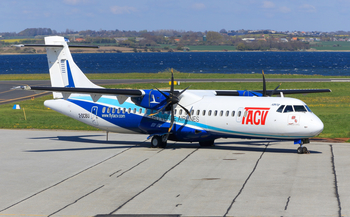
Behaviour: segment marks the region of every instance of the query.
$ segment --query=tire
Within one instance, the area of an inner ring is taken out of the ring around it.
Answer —
[[[162,142],[162,140],[160,136],[153,136],[151,142],[151,147],[153,148],[157,148]]]
[[[157,148],[157,147],[161,148],[165,148],[167,144],[167,142],[163,142],[162,139],[162,137],[160,136],[153,136],[151,142],[151,147],[153,148]]]

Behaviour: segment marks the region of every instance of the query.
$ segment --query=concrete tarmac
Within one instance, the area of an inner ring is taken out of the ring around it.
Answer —
[[[150,142],[146,140],[147,135],[109,134],[107,142],[105,132],[25,130],[10,130],[0,129],[0,136],[0,216],[55,216],[59,217],[72,216],[78,217],[99,216],[151,215],[168,216],[350,216],[350,148],[348,143],[313,142],[307,146],[311,154],[296,154],[297,147],[291,142],[261,140],[221,139],[216,141],[216,147],[200,148],[198,144],[169,142],[167,149],[149,148]]]

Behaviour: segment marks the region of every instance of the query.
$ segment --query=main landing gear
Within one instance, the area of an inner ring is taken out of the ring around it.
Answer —
[[[153,136],[151,142],[151,147],[155,148],[159,147],[157,148],[166,148],[167,142],[167,135],[164,135],[160,136]]]
[[[297,153],[300,154],[308,154],[310,153],[306,147],[302,145],[305,144],[310,143],[309,139],[307,138],[308,139],[304,139],[296,140],[295,139],[294,144],[299,144],[300,146],[299,148],[298,146]]]

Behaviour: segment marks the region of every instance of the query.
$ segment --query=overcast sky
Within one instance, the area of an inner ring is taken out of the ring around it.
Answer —
[[[78,31],[85,30],[146,30],[150,31],[165,29],[201,31],[209,30],[216,31],[223,29],[229,30],[248,29],[255,30],[268,29],[280,31],[288,30],[313,31],[335,31],[339,30],[350,31],[350,0],[221,0],[0,0],[0,32],[19,32],[27,28],[50,28],[59,32],[69,29]]]

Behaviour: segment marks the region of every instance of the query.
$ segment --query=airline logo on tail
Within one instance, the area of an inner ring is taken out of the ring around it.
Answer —
[[[245,107],[245,110],[244,115],[242,119],[242,125],[265,125],[266,119],[267,116],[270,109],[270,108],[252,107]]]
[[[66,60],[67,71],[68,75],[67,73],[68,79],[68,85],[65,87],[75,87],[74,81],[73,79],[71,70],[69,64],[68,60]]]

